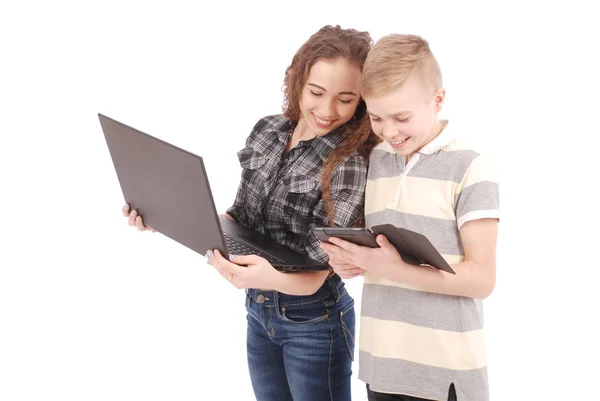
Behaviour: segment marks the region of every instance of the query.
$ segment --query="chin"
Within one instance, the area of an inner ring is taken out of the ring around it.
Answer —
[[[316,136],[323,136],[328,134],[333,131],[339,127],[339,125],[333,125],[327,128],[318,126],[315,124],[311,124],[311,127]]]
[[[399,155],[406,156],[412,153],[413,151],[412,149],[404,148],[397,149],[393,148],[394,152]]]

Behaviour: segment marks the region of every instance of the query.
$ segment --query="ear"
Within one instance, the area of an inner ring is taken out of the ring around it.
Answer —
[[[436,91],[434,99],[436,108],[436,111],[439,112],[441,111],[445,100],[445,90],[444,88],[440,88]]]

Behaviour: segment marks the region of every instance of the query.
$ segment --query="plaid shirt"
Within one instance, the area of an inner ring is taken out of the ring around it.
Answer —
[[[324,136],[301,142],[284,156],[284,152],[296,124],[279,114],[262,119],[256,124],[246,142],[246,147],[237,153],[243,171],[235,202],[227,211],[236,221],[254,230],[271,237],[279,243],[321,262],[327,262],[328,256],[320,247],[320,241],[311,233],[311,228],[330,225],[320,187],[321,168],[326,157],[343,139],[340,128]],[[334,221],[337,226],[350,227],[364,217],[364,197],[366,182],[367,168],[365,159],[356,152],[346,158],[336,167],[331,177],[331,197],[334,207]]]

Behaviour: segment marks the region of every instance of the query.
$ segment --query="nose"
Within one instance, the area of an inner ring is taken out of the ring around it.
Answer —
[[[319,113],[321,118],[332,119],[334,118],[336,114],[335,104],[335,99],[330,99],[328,100],[323,102],[323,103],[320,108]]]
[[[398,133],[398,131],[392,124],[386,123],[383,127],[383,128],[380,134],[383,138],[387,139],[391,139],[395,137]]]

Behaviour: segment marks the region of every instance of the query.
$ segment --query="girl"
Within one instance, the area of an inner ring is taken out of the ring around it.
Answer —
[[[242,177],[234,204],[227,211],[228,217],[318,261],[326,262],[328,258],[310,229],[319,226],[353,226],[362,220],[367,167],[366,156],[374,141],[363,127],[365,123],[365,106],[360,96],[362,66],[372,43],[369,33],[325,25],[298,50],[285,74],[285,98],[283,115],[268,116],[258,120],[238,156],[242,169]],[[355,321],[353,299],[347,292],[340,277],[332,271],[285,273],[277,271],[263,257],[232,255],[228,261],[216,250],[207,254],[210,264],[237,288],[246,288],[248,363],[254,392],[258,401],[293,401],[350,400]],[[146,229],[138,215],[137,222],[130,217],[130,223]]]

